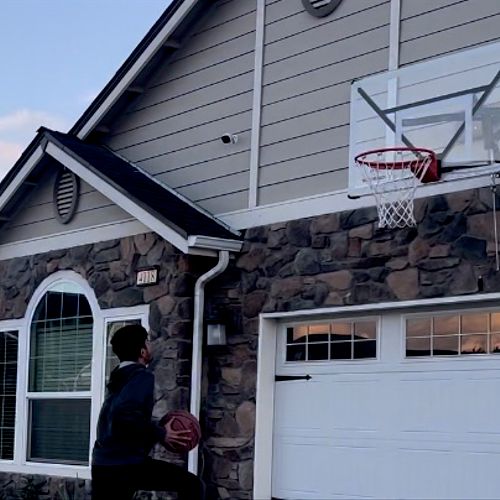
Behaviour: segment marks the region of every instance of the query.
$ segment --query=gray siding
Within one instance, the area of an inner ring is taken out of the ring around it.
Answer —
[[[500,39],[500,0],[402,0],[401,14],[400,51],[400,64],[404,65],[460,50],[466,48]]]
[[[80,198],[77,213],[69,224],[62,224],[55,218],[53,208],[53,187],[56,171],[54,170],[47,173],[40,185],[25,201],[24,205],[8,224],[1,230],[0,244],[10,243],[53,235],[97,226],[101,224],[117,222],[131,218],[131,216],[89,185],[84,182],[80,182]]]
[[[108,143],[110,147],[197,203],[215,213],[220,213],[248,207],[250,136],[252,114],[256,0],[226,0],[218,2],[187,43],[153,77],[142,96],[137,99],[124,115],[115,122]],[[234,145],[224,145],[219,138],[226,132],[238,134],[240,140]]]
[[[390,0],[349,0],[342,3],[333,15],[320,19],[314,18],[305,12],[300,1],[280,0],[267,0],[264,62],[261,149],[259,172],[259,204],[266,204],[329,192],[347,187],[350,85],[353,79],[386,70],[388,66]]]

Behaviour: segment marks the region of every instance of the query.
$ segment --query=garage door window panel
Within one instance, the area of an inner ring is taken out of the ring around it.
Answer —
[[[338,322],[311,324],[306,325],[302,324],[287,328],[286,361],[303,361],[346,360],[376,358],[376,346],[377,330],[375,321],[343,321]]]
[[[479,355],[500,352],[500,313],[480,311],[471,313],[438,315],[424,318],[411,318],[406,320],[406,357],[454,356]]]

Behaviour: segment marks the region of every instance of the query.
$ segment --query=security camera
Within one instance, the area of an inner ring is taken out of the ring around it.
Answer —
[[[238,140],[238,136],[233,134],[228,133],[224,133],[221,137],[220,139],[224,144],[228,144],[233,143],[231,144],[236,144]]]

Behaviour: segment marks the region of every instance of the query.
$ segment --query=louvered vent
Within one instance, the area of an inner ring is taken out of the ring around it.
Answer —
[[[78,201],[79,187],[78,178],[70,171],[65,169],[60,171],[56,179],[54,187],[54,206],[56,216],[61,223],[68,223],[73,217],[76,211]]]
[[[312,15],[316,17],[324,17],[332,13],[338,6],[342,0],[301,0],[306,10]]]

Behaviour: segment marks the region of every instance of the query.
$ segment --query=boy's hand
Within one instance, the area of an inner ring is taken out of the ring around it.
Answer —
[[[177,445],[182,447],[189,444],[191,440],[191,430],[174,430],[172,427],[172,420],[164,425],[166,432],[165,440],[165,444],[170,445],[174,447]]]

